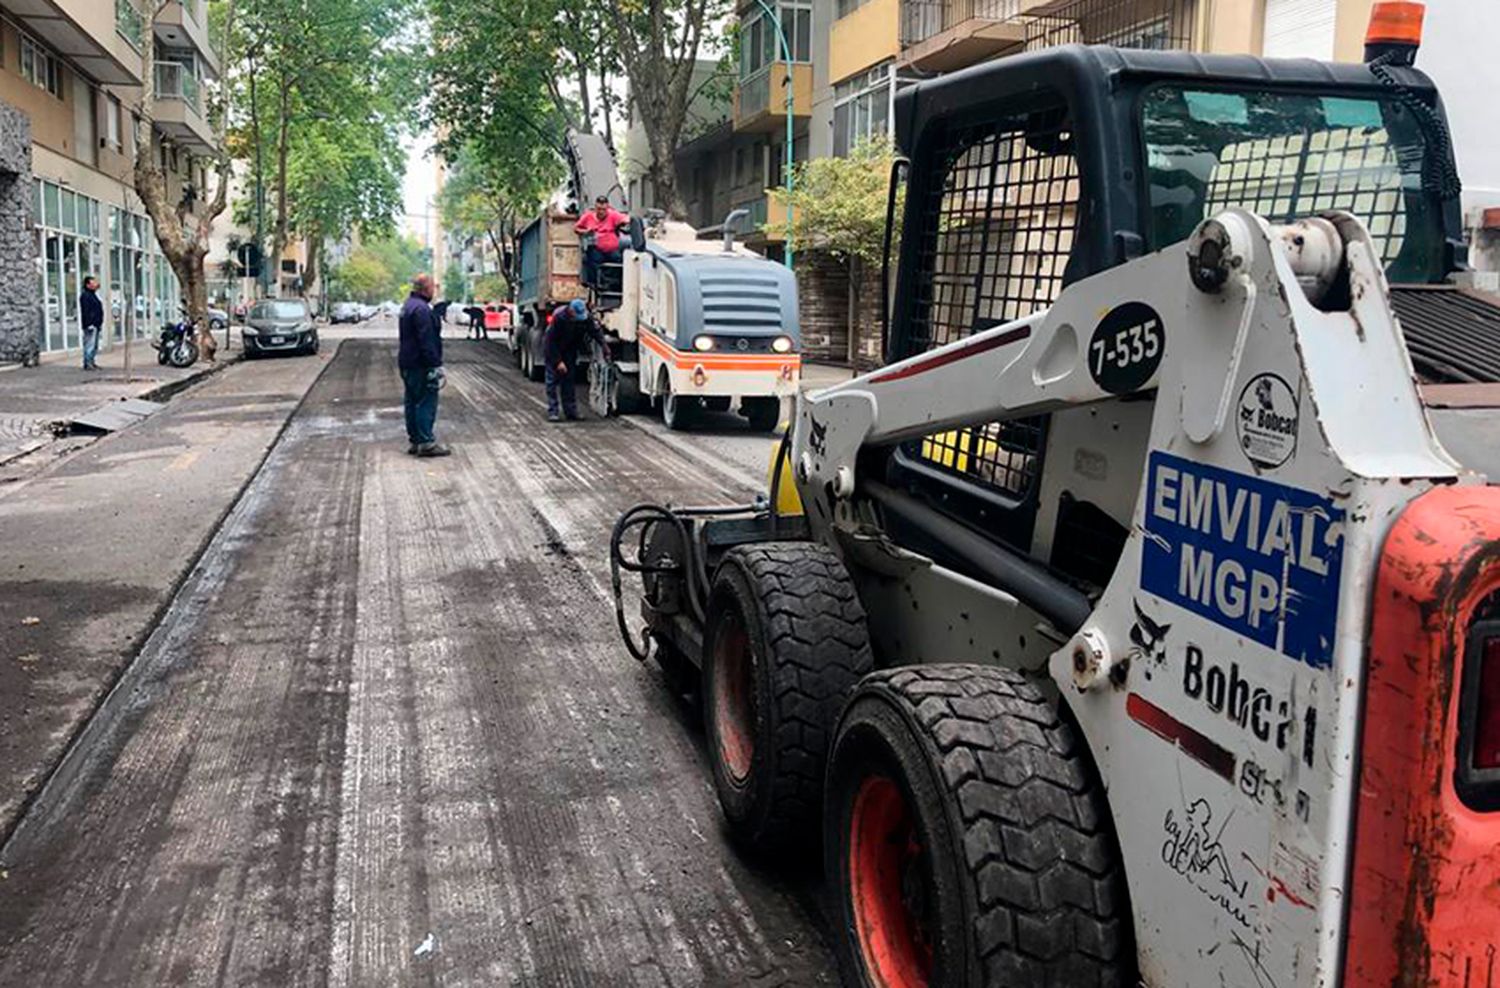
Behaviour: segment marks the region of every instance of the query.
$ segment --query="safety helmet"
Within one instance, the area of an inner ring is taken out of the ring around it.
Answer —
[[[588,311],[586,303],[582,299],[576,298],[569,303],[569,308],[573,317],[581,319],[587,316]]]

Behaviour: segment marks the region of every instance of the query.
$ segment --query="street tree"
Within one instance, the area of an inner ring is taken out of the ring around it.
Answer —
[[[650,150],[649,177],[653,185],[658,206],[674,216],[684,215],[675,170],[675,154],[687,123],[694,86],[694,74],[700,55],[708,49],[720,22],[732,9],[727,0],[592,0],[606,5],[612,37],[610,50],[620,54],[619,61],[630,81],[631,97]]]
[[[294,237],[300,237],[309,248],[303,290],[310,290],[317,279],[323,240],[357,231],[369,236],[388,233],[398,204],[404,161],[399,140],[413,122],[405,107],[415,102],[417,59],[393,39],[401,38],[418,7],[418,0],[241,0],[245,71],[240,75],[235,104],[244,107],[238,144],[246,158],[258,163],[250,195],[264,194],[261,183],[271,186],[265,209],[272,225],[268,264],[279,272],[281,257]]]
[[[793,210],[789,226],[781,209],[773,209],[764,229],[771,237],[784,238],[796,254],[823,250],[847,266],[848,278],[848,359],[855,364],[859,351],[859,315],[869,272],[878,269],[883,258],[890,175],[895,152],[888,137],[874,137],[859,142],[847,156],[811,159],[794,166],[794,189],[789,198]],[[770,189],[766,194],[788,201],[785,189]],[[896,215],[901,215],[899,198]]]
[[[231,158],[222,152],[216,161],[216,189],[206,204],[200,204],[194,195],[181,195],[173,202],[155,138],[154,116],[156,75],[153,43],[143,42],[143,96],[135,111],[136,133],[132,183],[151,221],[161,251],[176,276],[187,308],[187,319],[197,325],[207,325],[207,273],[205,267],[214,222],[226,209],[231,173]],[[212,0],[211,22],[219,27],[218,40],[226,64],[237,55],[239,39],[236,0]],[[224,89],[210,95],[211,104],[208,111],[223,147],[229,111]],[[168,0],[152,0],[148,25],[162,12]]]

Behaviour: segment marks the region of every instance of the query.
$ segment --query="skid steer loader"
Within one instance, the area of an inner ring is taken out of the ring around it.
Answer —
[[[1500,448],[1462,434],[1495,418],[1432,413],[1391,303],[1393,285],[1441,286],[1462,264],[1455,169],[1440,101],[1406,39],[1375,34],[1371,64],[1351,65],[1072,46],[1021,55],[916,85],[896,99],[898,142],[910,161],[884,368],[800,399],[765,500],[730,509],[635,508],[619,519],[611,552],[616,573],[641,573],[644,634],[618,613],[631,652],[656,655],[674,684],[701,697],[716,788],[732,835],[749,850],[783,857],[819,847],[825,856],[834,944],[848,985],[1277,988],[1500,985],[1500,495]],[[1493,388],[1467,386],[1473,407],[1500,404]],[[1449,344],[1446,366],[1468,359]]]

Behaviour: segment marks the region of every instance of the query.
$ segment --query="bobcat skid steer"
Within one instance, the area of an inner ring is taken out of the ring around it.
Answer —
[[[1074,47],[1025,54],[917,85],[897,98],[898,138],[910,164],[885,368],[801,399],[766,502],[722,511],[637,508],[616,527],[616,569],[643,572],[646,643],[679,685],[702,696],[713,777],[731,833],[748,849],[784,857],[822,849],[834,939],[848,985],[1211,988],[1486,988],[1500,984],[1500,494],[1499,447],[1464,430],[1494,429],[1495,414],[1431,415],[1391,299],[1394,284],[1440,286],[1461,264],[1454,166],[1437,92],[1396,44],[1369,66]],[[1500,397],[1481,384],[1466,389],[1476,409]]]

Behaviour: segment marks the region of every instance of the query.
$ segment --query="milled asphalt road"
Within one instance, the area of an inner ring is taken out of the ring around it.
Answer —
[[[494,345],[451,343],[439,428],[457,455],[427,462],[405,455],[391,343],[350,339],[323,375],[130,669],[0,854],[0,985],[219,984],[818,985],[837,980],[808,906],[814,879],[776,876],[746,865],[725,842],[694,716],[668,694],[656,671],[630,661],[614,632],[605,554],[607,531],[620,509],[640,500],[695,502],[744,499],[737,476],[616,420],[554,428],[542,422],[540,387],[523,382]]]
[[[45,465],[20,461],[0,471],[0,793],[0,840],[9,832],[24,804],[38,790],[78,730],[145,639],[179,584],[265,457],[291,413],[330,357],[322,356],[238,364],[172,399],[163,410],[133,427],[55,460],[50,447],[32,455]],[[98,398],[136,391],[96,379],[77,387],[65,377],[83,378],[81,370],[43,366],[52,380],[64,378],[63,389],[93,393]],[[8,371],[7,385],[37,371]]]

